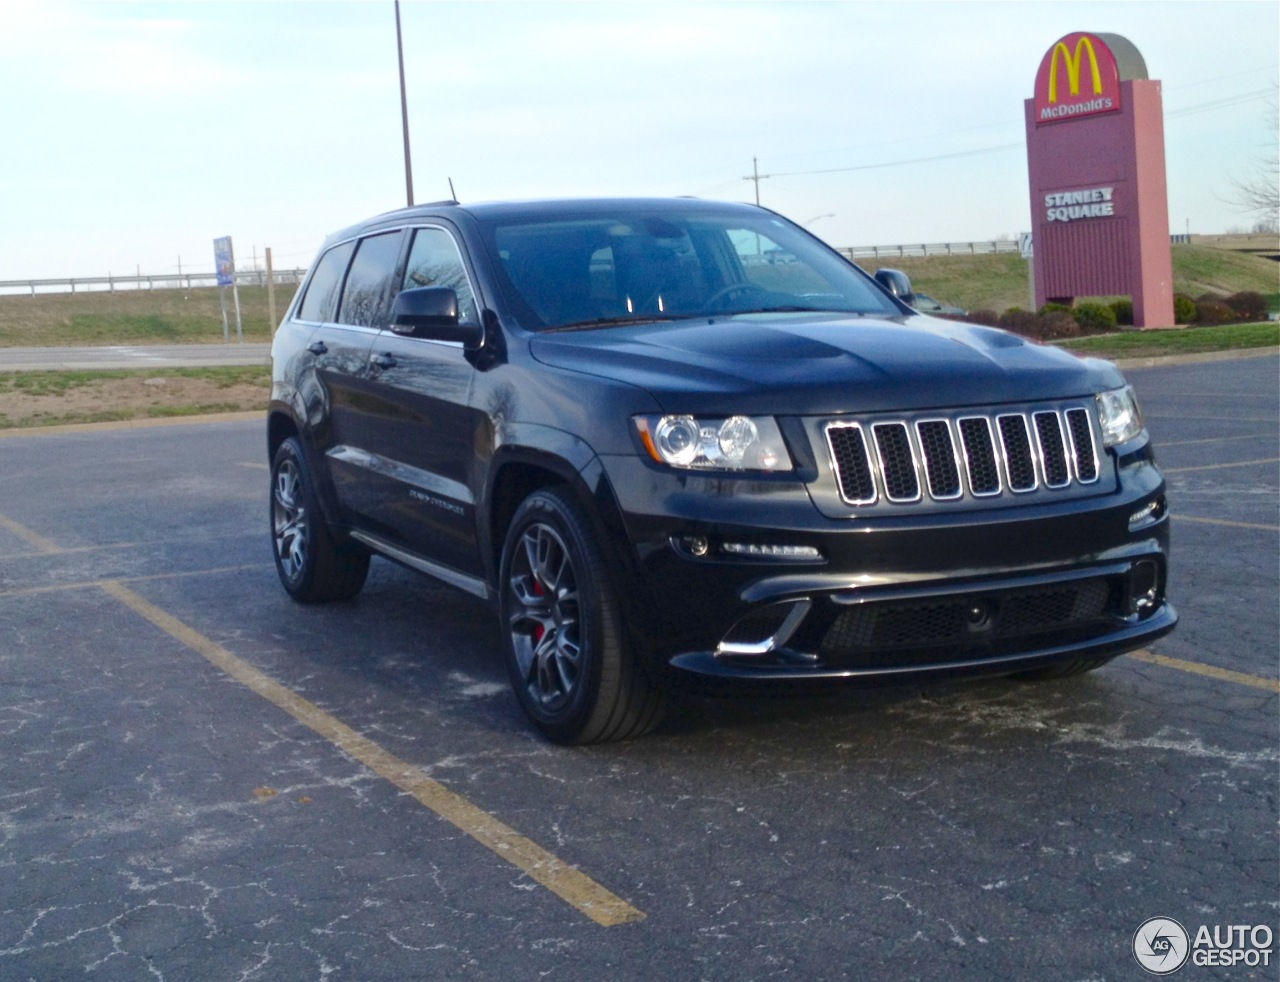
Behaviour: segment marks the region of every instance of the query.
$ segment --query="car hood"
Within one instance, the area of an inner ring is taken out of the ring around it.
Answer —
[[[1105,361],[1079,358],[1053,347],[1037,344],[1000,330],[918,316],[884,319],[861,316],[800,314],[755,314],[543,334],[530,340],[532,357],[549,366],[621,381],[647,390],[667,412],[820,414],[959,407],[1086,396],[1124,383],[1119,371]]]

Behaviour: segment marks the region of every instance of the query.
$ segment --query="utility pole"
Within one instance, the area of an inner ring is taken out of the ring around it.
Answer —
[[[402,121],[407,205],[413,207],[414,201],[410,147],[410,142],[403,52],[399,0],[395,0],[395,8],[396,30]]]
[[[753,174],[742,178],[744,180],[753,181],[755,186],[755,203],[758,207],[760,203],[759,182],[772,176],[767,174],[761,175],[758,171],[758,165],[757,158],[753,156]]]

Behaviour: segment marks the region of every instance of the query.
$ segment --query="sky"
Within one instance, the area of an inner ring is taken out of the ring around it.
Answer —
[[[1233,200],[1233,180],[1248,179],[1277,148],[1276,90],[1280,69],[1280,5],[1275,2],[803,2],[404,2],[401,9],[415,198],[420,202],[450,197],[450,179],[461,201],[604,195],[683,195],[754,201],[753,158],[758,161],[760,201],[838,246],[994,239],[1030,230],[1023,110],[1041,58],[1057,39],[1075,31],[1121,34],[1136,45],[1163,86],[1171,232],[1218,233],[1253,223]],[[308,265],[326,234],[406,202],[393,2],[58,3],[8,0],[0,30],[0,280],[211,270],[214,237],[232,235],[240,269],[271,247],[276,268]]]

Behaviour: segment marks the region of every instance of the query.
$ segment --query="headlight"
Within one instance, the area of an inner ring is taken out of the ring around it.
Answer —
[[[713,470],[751,470],[775,472],[791,471],[792,464],[777,424],[772,417],[735,416],[724,418],[697,418],[686,415],[664,415],[634,417],[644,446],[655,461],[675,468]]]
[[[1135,395],[1131,387],[1126,385],[1122,388],[1099,393],[1096,397],[1099,420],[1102,430],[1104,446],[1111,447],[1125,442],[1137,436],[1142,432],[1144,425],[1141,412]]]

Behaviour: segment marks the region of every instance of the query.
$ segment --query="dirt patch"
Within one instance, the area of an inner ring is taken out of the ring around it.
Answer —
[[[19,427],[157,417],[195,415],[206,413],[266,410],[270,392],[267,384],[221,384],[211,379],[157,375],[99,379],[76,385],[61,392],[32,392],[17,388],[0,391],[0,427]]]

